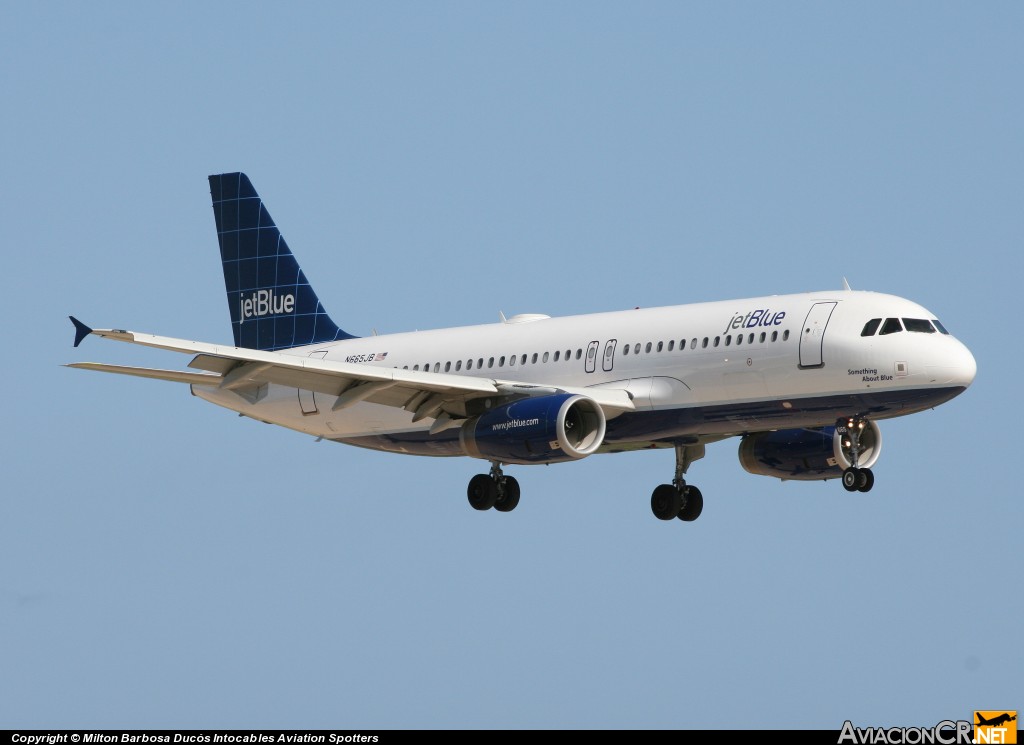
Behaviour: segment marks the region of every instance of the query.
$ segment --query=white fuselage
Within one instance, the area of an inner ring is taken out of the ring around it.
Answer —
[[[622,311],[565,317],[520,316],[494,324],[366,337],[290,349],[286,354],[381,367],[428,371],[553,387],[626,389],[636,410],[609,417],[604,449],[666,442],[694,435],[733,435],[753,431],[834,424],[838,416],[867,415],[879,420],[929,408],[955,396],[970,384],[977,367],[967,347],[947,333],[909,331],[861,336],[868,320],[893,318],[932,321],[936,317],[918,304],[890,295],[844,290]],[[193,394],[248,416],[321,437],[379,449],[428,455],[460,455],[457,429],[430,433],[433,419],[413,421],[413,413],[400,408],[364,402],[333,412],[334,396],[272,384],[255,403],[227,390],[194,385]]]

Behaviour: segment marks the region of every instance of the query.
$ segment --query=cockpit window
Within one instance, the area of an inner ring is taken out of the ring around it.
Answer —
[[[900,332],[903,330],[902,326],[898,318],[887,318],[882,327],[880,334],[885,335]]]
[[[935,333],[935,330],[930,321],[924,319],[902,318],[904,326],[908,332],[929,333]]]
[[[874,336],[882,320],[881,318],[876,318],[868,321],[865,325],[861,333],[862,337]]]
[[[949,335],[949,333],[943,325],[936,319],[932,319],[932,322],[939,332],[946,335]]]

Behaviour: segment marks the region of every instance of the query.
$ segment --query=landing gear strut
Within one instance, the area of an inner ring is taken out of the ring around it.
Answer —
[[[867,423],[865,419],[858,417],[849,417],[851,418],[838,420],[836,426],[837,430],[845,439],[850,455],[850,466],[843,471],[842,482],[845,489],[850,492],[858,491],[863,492],[869,492],[874,484],[874,475],[870,468],[860,468],[859,463],[861,450],[860,437]]]
[[[676,461],[675,476],[671,484],[662,484],[655,488],[651,498],[651,509],[656,517],[662,520],[671,520],[675,518],[688,522],[696,520],[701,514],[703,507],[703,495],[696,486],[687,485],[684,476],[690,464],[704,455],[704,445],[689,445],[675,444]]]
[[[520,488],[517,480],[513,477],[503,475],[500,462],[494,461],[488,474],[477,474],[470,480],[467,491],[468,500],[471,506],[475,509],[483,511],[493,508],[501,512],[509,512],[515,509],[520,499]]]

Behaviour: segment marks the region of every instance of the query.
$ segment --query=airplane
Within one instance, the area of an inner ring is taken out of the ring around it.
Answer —
[[[675,450],[674,478],[652,490],[651,508],[657,519],[693,522],[703,511],[703,494],[685,480],[691,463],[704,457],[707,444],[738,437],[739,462],[750,473],[788,480],[840,479],[846,491],[870,491],[883,440],[877,421],[932,409],[964,392],[977,374],[974,356],[928,309],[901,297],[851,289],[845,279],[841,290],[616,311],[556,318],[534,313],[512,315],[492,324],[359,337],[342,330],[330,318],[246,174],[237,172],[209,176],[209,181],[234,340],[234,346],[158,336],[119,329],[93,329],[73,317],[76,348],[88,335],[192,355],[186,371],[84,362],[66,366],[185,383],[194,396],[260,421],[278,425],[321,439],[389,452],[425,456],[467,456],[490,462],[490,471],[472,476],[467,489],[468,502],[477,510],[513,511],[520,501],[519,483],[502,467],[577,461],[590,455],[660,448]]]
[[[978,721],[976,726],[991,726],[996,727],[1016,720],[1016,715],[1011,715],[1007,712],[1005,712],[991,719],[986,719],[979,713],[976,714]]]

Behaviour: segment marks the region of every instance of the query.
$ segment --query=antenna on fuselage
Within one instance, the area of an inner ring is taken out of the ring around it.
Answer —
[[[851,291],[852,289],[849,284],[846,278],[847,277],[843,277],[843,290],[846,291]]]

